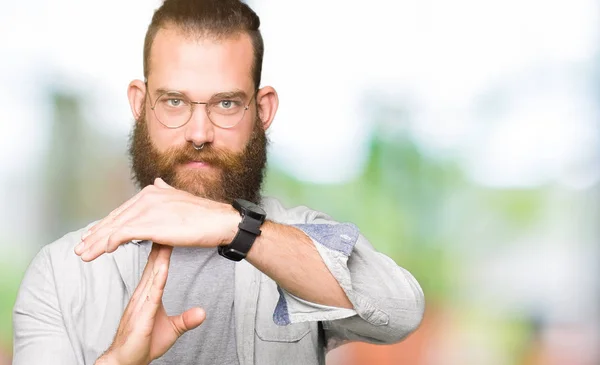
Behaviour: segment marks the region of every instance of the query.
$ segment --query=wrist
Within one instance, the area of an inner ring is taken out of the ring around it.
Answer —
[[[224,224],[224,236],[218,246],[225,246],[231,243],[235,237],[238,231],[238,227],[241,220],[240,213],[234,208],[232,206],[227,204],[224,210],[223,216]]]

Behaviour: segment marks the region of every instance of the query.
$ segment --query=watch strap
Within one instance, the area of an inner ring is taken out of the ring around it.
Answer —
[[[253,218],[246,215],[247,216],[243,216],[241,221],[238,226],[239,229],[255,235],[255,236],[259,236],[261,233],[260,226],[261,226],[263,222]]]
[[[218,246],[218,253],[222,256],[234,261],[240,261],[246,257],[247,253],[252,246],[257,236],[254,234],[244,230],[240,229],[236,234],[233,240],[229,245],[223,246]]]
[[[234,261],[240,261],[245,258],[249,250],[250,250],[256,239],[261,233],[260,227],[264,221],[256,219],[246,214],[242,214],[242,219],[238,226],[238,231],[230,244],[218,247],[218,253],[224,257]]]

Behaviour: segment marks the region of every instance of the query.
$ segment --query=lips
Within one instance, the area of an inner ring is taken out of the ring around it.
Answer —
[[[195,168],[204,168],[210,166],[207,162],[201,161],[190,161],[186,163],[185,166]]]

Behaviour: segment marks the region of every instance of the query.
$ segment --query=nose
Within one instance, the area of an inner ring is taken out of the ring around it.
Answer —
[[[206,104],[195,104],[191,118],[188,123],[184,126],[185,130],[185,137],[187,142],[192,143],[197,146],[199,146],[205,143],[211,143],[214,139],[214,127],[208,116],[206,108]]]

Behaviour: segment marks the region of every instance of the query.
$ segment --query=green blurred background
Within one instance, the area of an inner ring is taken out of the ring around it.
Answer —
[[[394,1],[374,0],[368,5],[338,1],[277,2],[258,0],[250,2],[261,17],[266,47],[264,83],[276,86],[282,103],[272,131],[269,167],[265,190],[288,206],[305,205],[358,225],[373,245],[415,275],[426,294],[427,312],[421,328],[404,342],[394,346],[345,345],[329,354],[327,364],[599,364],[600,354],[598,257],[600,173],[600,101],[599,5],[593,1]],[[34,5],[0,0],[0,118],[0,183],[2,200],[0,246],[0,365],[9,364],[12,344],[11,311],[22,275],[34,254],[46,243],[101,217],[135,193],[130,177],[126,148],[131,119],[125,93],[128,81],[141,75],[141,51],[144,32],[158,1],[105,2],[33,1]]]

